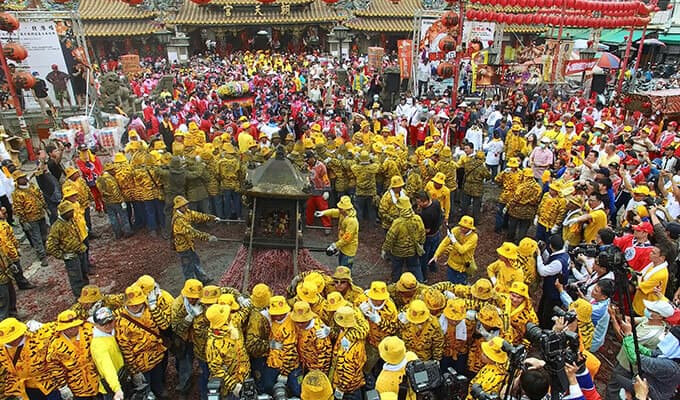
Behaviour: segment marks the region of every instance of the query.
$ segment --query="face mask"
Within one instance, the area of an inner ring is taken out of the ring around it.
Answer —
[[[545,148],[546,146],[546,144],[545,143],[540,143],[539,145],[541,148]]]
[[[651,312],[647,309],[645,309],[644,312],[644,316],[649,319],[651,319]]]

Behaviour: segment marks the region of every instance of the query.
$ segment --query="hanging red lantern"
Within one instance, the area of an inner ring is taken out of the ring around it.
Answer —
[[[15,87],[22,89],[29,89],[33,88],[36,82],[35,78],[27,71],[20,71],[14,74],[13,79]]]
[[[12,32],[18,29],[20,24],[17,18],[12,14],[3,11],[0,15],[0,30],[8,32]]]
[[[198,5],[204,5],[209,4],[211,0],[190,0],[194,3]]]
[[[450,52],[455,51],[456,46],[456,42],[454,38],[450,35],[447,35],[439,41],[439,48],[442,52],[446,52],[446,53]]]
[[[441,62],[437,68],[437,74],[441,77],[445,79],[450,77],[453,76],[454,68],[453,64],[452,64],[448,62]]]
[[[123,2],[131,6],[135,6],[139,5],[143,3],[143,0],[123,0]]]
[[[474,18],[474,10],[467,10],[466,13],[466,19],[471,20],[475,19]]]
[[[20,62],[27,58],[28,53],[24,46],[16,42],[11,42],[3,45],[3,53],[6,58],[15,61]]]
[[[448,28],[454,27],[458,25],[459,20],[459,16],[453,11],[448,11],[441,17],[441,21],[444,26]]]
[[[337,3],[338,0],[323,0],[326,4],[331,5]],[[395,4],[397,4],[398,2],[398,0],[396,0],[396,3],[395,2],[395,0],[393,0],[391,1]]]

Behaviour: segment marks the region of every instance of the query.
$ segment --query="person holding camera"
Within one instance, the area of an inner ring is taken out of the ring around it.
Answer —
[[[508,355],[503,349],[504,340],[500,337],[494,337],[489,340],[481,343],[481,348],[482,352],[481,359],[484,365],[470,382],[470,390],[468,393],[467,400],[474,399],[470,393],[474,384],[480,385],[483,391],[489,393],[499,393],[507,377],[507,369]]]
[[[564,247],[564,242],[559,235],[551,235],[549,242],[548,249],[542,249],[542,254],[538,254],[536,258],[537,271],[539,276],[543,279],[543,289],[542,296],[539,302],[538,314],[539,324],[542,329],[550,329],[553,325],[553,308],[561,304],[558,290],[556,288],[555,283],[559,280],[562,284],[566,284],[569,272],[569,256]]]
[[[632,307],[637,315],[644,315],[644,305],[643,300],[654,301],[659,300],[666,291],[666,287],[669,279],[668,266],[665,252],[661,248],[654,246],[649,254],[650,263],[641,270],[639,274],[634,275],[633,279],[637,279],[637,283],[632,303]]]
[[[395,336],[386,336],[379,344],[378,348],[380,357],[384,362],[383,368],[377,378],[375,387],[382,399],[383,393],[398,393],[405,374],[406,364],[411,361],[419,359],[413,351],[407,351],[404,342],[399,338]],[[417,396],[409,384],[406,393],[405,400],[415,400]]]

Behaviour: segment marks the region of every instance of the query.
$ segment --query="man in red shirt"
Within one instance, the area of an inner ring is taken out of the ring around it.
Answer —
[[[314,212],[328,209],[328,201],[331,185],[327,173],[326,167],[322,162],[317,160],[313,151],[309,150],[305,154],[305,159],[307,163],[310,174],[310,181],[312,185],[312,196],[307,200],[306,207],[306,225],[311,226],[314,222]],[[326,235],[330,234],[331,222],[330,217],[322,215],[321,220]]]
[[[628,234],[615,239],[613,244],[623,252],[626,260],[632,269],[639,272],[650,263],[649,255],[654,248],[648,239],[649,235],[653,233],[653,226],[648,222],[643,222],[633,227],[633,234]]]

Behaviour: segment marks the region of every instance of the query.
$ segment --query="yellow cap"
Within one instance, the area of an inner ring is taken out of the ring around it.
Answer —
[[[321,294],[325,288],[326,283],[326,279],[324,277],[321,273],[316,271],[312,271],[310,274],[305,277],[304,281],[313,283],[316,287],[316,289],[317,293]]]
[[[352,209],[353,205],[350,197],[345,195],[346,196],[341,196],[340,200],[337,205],[338,208],[341,209],[345,210]]]
[[[72,186],[74,185],[69,185],[65,187],[64,186],[62,193],[62,198],[65,199],[75,195],[78,195],[78,193],[75,187]]]
[[[135,284],[140,287],[145,295],[147,295],[155,288],[156,284],[154,278],[149,275],[142,275],[136,280]]]
[[[20,178],[28,176],[26,174],[26,173],[21,170],[17,169],[12,173],[12,177],[15,181],[16,180]]]
[[[399,187],[403,187],[405,185],[404,181],[402,177],[398,175],[394,175],[396,176],[392,176],[390,182],[390,186],[389,188],[391,189]]]
[[[119,152],[115,154],[113,158],[113,163],[126,163],[127,161],[127,159],[123,152]]]
[[[299,299],[310,304],[315,304],[319,302],[319,297],[316,284],[310,281],[305,280],[301,284],[297,286],[296,291],[297,295]]]
[[[406,316],[408,321],[414,324],[420,324],[426,321],[430,316],[430,312],[425,303],[421,300],[414,300],[409,304]]]
[[[86,285],[81,289],[81,293],[79,299],[78,297],[78,302],[82,304],[90,304],[95,303],[103,298],[100,289],[97,285]]]
[[[202,293],[203,285],[199,280],[195,279],[189,279],[185,281],[185,282],[183,287],[181,291],[182,296],[193,299],[199,299]]]
[[[648,186],[644,185],[637,185],[633,190],[633,194],[638,194],[646,196],[648,196],[650,195],[650,191]]]
[[[17,320],[16,318],[11,317],[0,321],[0,345],[6,345],[18,339],[24,335],[27,330],[27,326],[23,323]]]
[[[270,298],[269,309],[269,314],[275,316],[287,314],[290,310],[290,307],[283,296],[274,296]]]
[[[333,394],[333,390],[328,376],[324,373],[318,370],[312,370],[303,378],[301,386],[301,400],[327,400],[331,398]]]
[[[396,336],[387,336],[380,342],[378,348],[380,357],[388,364],[395,365],[400,364],[406,357],[406,351],[405,344],[402,339]]]
[[[519,166],[519,159],[516,157],[512,157],[508,160],[507,165],[507,167],[514,168],[520,167]]]
[[[483,352],[491,361],[502,364],[507,362],[508,357],[506,352],[502,349],[503,345],[503,339],[497,336],[486,342],[482,342],[481,347]]]
[[[201,296],[200,302],[203,304],[208,305],[216,304],[221,294],[221,290],[218,286],[212,285],[204,286],[202,291]]]
[[[291,314],[291,318],[294,322],[298,322],[302,323],[311,321],[315,316],[310,307],[309,303],[305,301],[298,301],[293,305],[293,309]]]
[[[389,299],[389,294],[387,290],[387,286],[385,282],[381,281],[372,281],[370,287],[366,294],[369,299],[380,301]]]
[[[334,320],[340,327],[347,328],[351,328],[357,325],[356,324],[354,309],[350,306],[346,305],[341,307],[335,312],[334,316]]]
[[[416,290],[418,283],[416,277],[410,272],[403,272],[396,284],[396,290],[400,292],[408,292]]]
[[[424,139],[424,143],[425,145],[429,144],[432,144],[434,141],[433,137],[429,136],[428,136]]]
[[[57,320],[56,331],[61,332],[71,328],[76,327],[82,325],[84,321],[81,319],[77,318],[77,314],[72,310],[68,309],[58,314]]]
[[[147,296],[137,284],[134,284],[126,288],[125,293],[125,305],[129,306],[133,306],[142,304],[146,302]]]
[[[66,178],[69,178],[74,175],[78,173],[78,171],[76,168],[72,167],[67,167],[65,171],[64,171]]]
[[[262,283],[257,283],[253,288],[251,292],[251,301],[254,306],[258,308],[264,308],[268,306],[272,296],[272,292],[270,288],[266,284]]]
[[[231,311],[230,307],[226,305],[212,304],[206,311],[205,315],[208,320],[210,324],[210,329],[218,329],[228,324],[229,319]]]
[[[514,293],[523,297],[527,299],[529,299],[528,287],[524,282],[516,281],[511,284],[511,286],[509,289],[509,293]]]

